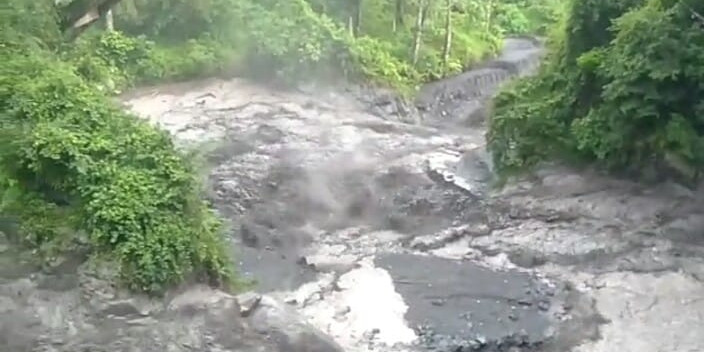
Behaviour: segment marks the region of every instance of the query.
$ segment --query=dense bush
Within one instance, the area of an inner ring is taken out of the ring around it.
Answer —
[[[17,216],[21,221],[20,241],[39,249],[39,254],[52,254],[44,251],[65,249],[73,245],[89,246],[96,253],[104,253],[118,261],[125,283],[135,289],[151,292],[159,291],[191,275],[224,284],[232,277],[231,264],[221,234],[219,221],[200,198],[199,179],[187,159],[176,151],[169,135],[122,111],[77,72],[85,73],[85,67],[72,61],[60,61],[54,53],[56,48],[39,36],[31,36],[37,45],[25,45],[28,38],[23,35],[3,35],[0,72],[0,180],[1,210],[3,214]],[[94,59],[109,69],[120,68],[126,76],[137,75],[142,67],[151,50],[140,41],[131,41],[116,35],[100,36]],[[18,20],[15,16],[35,5],[17,0],[12,3],[16,11],[2,13],[2,23]],[[45,17],[41,27],[46,29],[56,25],[52,17]]]
[[[565,1],[561,0],[505,0],[498,3],[497,10],[497,18],[498,24],[505,33],[512,34],[529,34],[546,35],[549,29],[558,22],[563,14]]]
[[[704,30],[692,11],[702,13],[704,5],[689,5],[683,1],[649,0],[592,0],[572,2],[569,16],[563,28],[562,37],[553,41],[552,52],[538,77],[525,79],[495,99],[495,113],[491,121],[488,142],[498,168],[502,171],[521,169],[549,158],[559,157],[571,160],[595,161],[613,170],[629,171],[639,175],[653,171],[674,171],[681,176],[691,179],[704,164],[704,126],[701,121],[704,105]]]
[[[228,258],[221,242],[218,222],[199,198],[198,183],[188,162],[176,152],[168,134],[122,112],[75,75],[71,66],[37,56],[3,57],[4,64],[0,76],[0,95],[3,132],[1,165],[7,194],[22,195],[17,200],[20,204],[7,203],[7,209],[23,208],[24,200],[30,199],[48,212],[70,210],[73,216],[71,227],[86,232],[93,246],[98,250],[115,252],[120,260],[125,279],[135,288],[152,291],[177,282],[195,271],[201,270],[211,278],[222,279],[230,276]],[[33,245],[40,245],[59,236],[46,227],[41,233],[27,233]],[[24,223],[32,225],[37,219],[33,216],[36,209],[30,208]]]
[[[235,69],[228,64],[236,59],[236,53],[220,46],[218,42],[207,38],[191,39],[179,44],[163,45],[150,40],[143,36],[135,37],[129,36],[119,31],[108,32],[102,31],[93,31],[77,39],[70,49],[63,52],[64,59],[72,63],[80,75],[101,90],[110,93],[118,93],[129,87],[160,82],[201,77]]]

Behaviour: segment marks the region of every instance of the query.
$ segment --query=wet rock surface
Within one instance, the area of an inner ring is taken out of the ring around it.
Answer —
[[[202,150],[209,164],[209,198],[230,224],[234,253],[244,277],[256,280],[255,291],[235,296],[198,286],[170,293],[165,301],[127,295],[106,283],[111,270],[61,264],[52,273],[40,273],[0,239],[0,351],[380,351],[439,351],[644,352],[704,350],[704,210],[704,190],[689,190],[673,184],[643,186],[609,178],[592,171],[546,166],[530,177],[514,180],[501,190],[492,189],[491,161],[484,149],[483,124],[489,98],[509,78],[531,73],[542,52],[533,40],[511,39],[501,57],[463,75],[425,86],[416,102],[410,103],[374,89],[310,87],[296,91],[282,91],[240,80],[213,80],[141,90],[123,98],[128,107],[170,131],[181,145]]]
[[[447,336],[459,341],[455,346],[448,346],[449,350],[465,345],[473,350],[488,350],[488,344],[503,345],[507,347],[536,347],[549,337],[550,321],[546,313],[551,309],[557,289],[532,277],[528,274],[516,271],[494,271],[468,261],[459,261],[435,257],[406,254],[386,254],[377,258],[376,264],[390,273],[396,288],[410,307],[405,317],[411,325],[418,326],[423,335],[432,330],[432,337]]]

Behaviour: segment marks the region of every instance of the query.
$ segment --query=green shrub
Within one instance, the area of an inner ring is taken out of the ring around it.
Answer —
[[[73,235],[85,231],[94,250],[114,254],[121,264],[121,273],[126,283],[134,289],[156,292],[181,281],[189,275],[197,274],[216,281],[227,281],[231,276],[230,263],[217,219],[200,199],[199,183],[189,162],[175,150],[169,135],[152,127],[146,122],[122,112],[78,76],[70,65],[36,55],[2,55],[4,64],[0,72],[0,111],[5,111],[0,121],[3,133],[0,142],[0,166],[3,170],[6,200],[3,211],[15,213],[24,219],[26,237],[32,245],[39,246],[54,241],[63,241],[58,231],[66,225],[74,227]],[[56,223],[38,226],[48,219],[58,218],[44,215],[68,210],[71,220],[68,224]],[[28,198],[34,202],[24,205],[17,203]],[[21,197],[6,197],[12,193],[26,195]],[[110,57],[123,55],[110,52]]]
[[[20,47],[20,49],[25,50],[30,46],[47,48],[48,47],[57,47],[62,41],[62,34],[57,24],[58,18],[52,3],[47,1],[3,0],[0,4],[0,49],[5,50],[9,47]]]
[[[488,142],[499,170],[514,170],[532,166],[539,161],[552,158],[593,161],[612,170],[643,174],[654,167],[660,172],[669,172],[662,165],[689,179],[696,176],[704,163],[704,125],[699,117],[704,111],[704,91],[700,83],[704,78],[704,71],[699,63],[704,61],[704,32],[691,16],[691,9],[679,2],[625,0],[621,1],[592,0],[587,2],[572,1],[570,14],[563,32],[564,40],[557,40],[548,61],[537,76],[523,80],[517,86],[502,93],[495,99],[495,112],[491,119]]]
[[[233,50],[223,47],[215,40],[207,38],[191,39],[179,44],[160,45],[143,37],[130,37],[119,31],[109,32],[97,31],[84,35],[68,50],[64,53],[64,58],[75,66],[78,73],[101,90],[110,93],[118,93],[126,88],[158,82],[196,78],[229,71],[238,67],[241,60]]]
[[[369,37],[363,37],[355,40],[354,44],[350,46],[349,60],[350,70],[354,70],[358,68],[358,73],[379,83],[383,83],[388,84],[402,91],[410,89],[415,83],[419,81],[419,73],[409,64],[398,59],[391,54],[389,44],[374,39]]]
[[[499,25],[505,33],[512,34],[523,34],[546,35],[550,28],[558,22],[563,15],[564,5],[564,0],[504,0],[498,2],[496,13],[496,19]]]
[[[164,68],[158,66],[159,62],[155,61],[155,44],[143,38],[128,37],[118,31],[112,32],[93,31],[81,36],[70,48],[63,53],[63,58],[73,64],[80,75],[103,91],[110,93],[118,92],[125,88],[131,87],[138,83],[149,82],[162,77]]]
[[[497,20],[500,24],[501,28],[507,33],[512,34],[522,34],[529,33],[531,25],[525,11],[517,4],[509,3],[502,6],[498,12],[497,16]]]

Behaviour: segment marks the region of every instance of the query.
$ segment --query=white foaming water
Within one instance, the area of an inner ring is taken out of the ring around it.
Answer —
[[[396,292],[392,278],[386,270],[374,266],[370,257],[360,263],[360,267],[341,276],[338,282],[339,291],[333,292],[323,300],[314,303],[301,310],[308,317],[311,323],[329,334],[348,351],[363,352],[376,350],[368,345],[369,337],[372,333],[374,343],[389,346],[397,344],[411,344],[417,337],[414,331],[408,326],[404,316],[408,308],[400,294]]]

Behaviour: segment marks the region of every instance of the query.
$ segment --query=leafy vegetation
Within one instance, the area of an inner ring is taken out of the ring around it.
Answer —
[[[704,163],[704,99],[704,34],[703,21],[704,3],[684,0],[577,0],[570,2],[568,15],[551,39],[549,56],[540,73],[535,77],[522,80],[496,98],[488,140],[498,170],[504,173],[522,170],[544,160],[555,158],[572,161],[595,162],[612,170],[639,176],[673,174],[688,180],[696,178]]]
[[[344,75],[348,78],[370,80],[409,92],[419,83],[455,73],[496,52],[503,34],[541,33],[545,24],[555,19],[554,12],[559,0],[450,0],[440,1],[418,0],[355,0],[342,2],[329,0],[193,0],[123,0],[117,2],[114,12],[114,27],[123,34],[105,33],[79,38],[85,43],[82,48],[94,48],[106,44],[101,36],[110,35],[109,42],[127,47],[139,47],[147,50],[149,60],[118,62],[102,55],[105,64],[87,69],[93,76],[100,70],[100,80],[110,71],[123,71],[107,85],[119,86],[169,79],[180,79],[226,71],[263,78],[274,75],[278,78],[294,81],[309,78]],[[82,59],[88,51],[84,50],[73,55]],[[125,53],[113,50],[109,51],[123,58]]]
[[[497,5],[496,16],[498,24],[506,34],[525,34],[546,35],[553,25],[559,21],[563,14],[565,0],[504,0]]]
[[[13,1],[2,5],[2,23],[17,25],[3,28],[0,75],[0,181],[3,214],[17,217],[21,222],[19,240],[37,249],[40,256],[52,256],[55,250],[87,245],[96,253],[107,253],[120,264],[120,272],[126,284],[133,289],[157,292],[191,275],[217,283],[226,283],[232,278],[231,263],[221,236],[220,223],[200,197],[199,180],[187,159],[175,150],[169,135],[122,111],[80,74],[97,65],[83,65],[79,58],[68,54],[69,60],[61,60],[61,32],[49,6],[38,2]],[[94,55],[95,62],[109,68],[121,67],[120,75],[110,72],[109,77],[137,75],[142,66],[147,48],[132,44],[139,43],[103,35]],[[32,13],[47,13],[40,24],[22,21]]]

